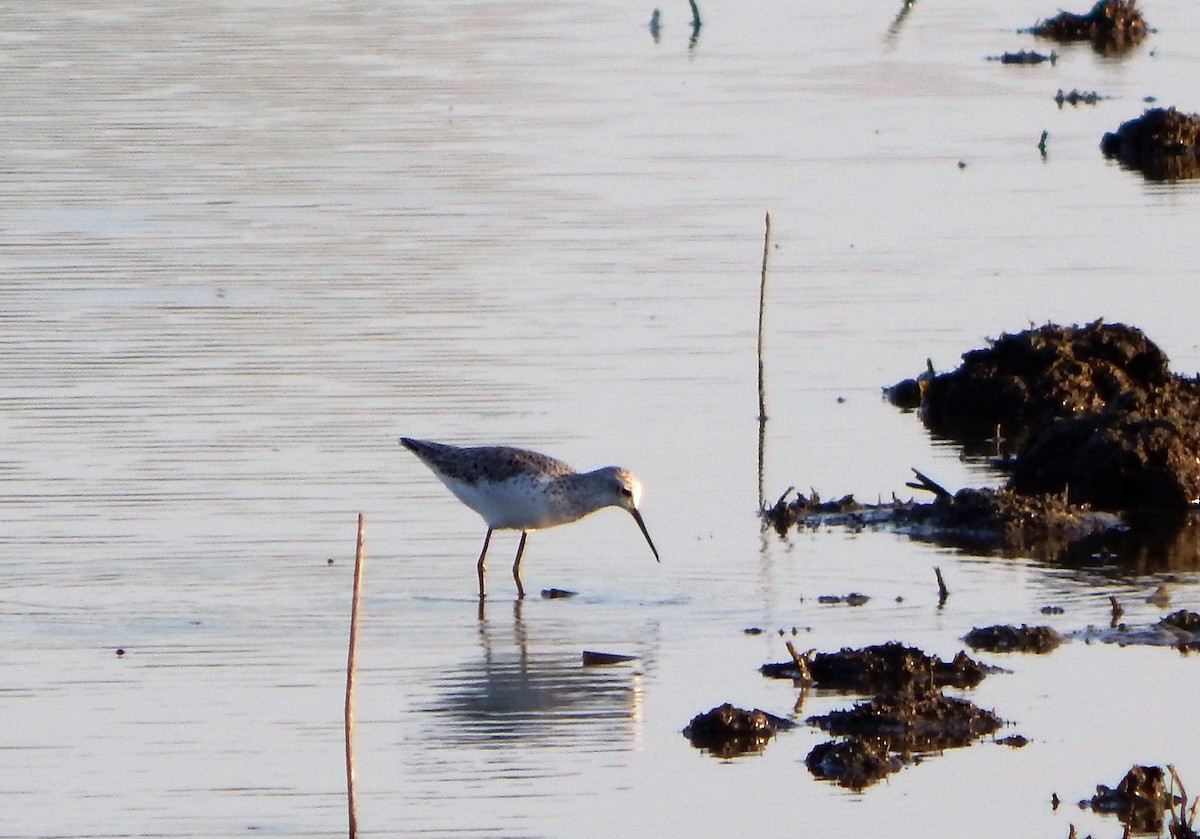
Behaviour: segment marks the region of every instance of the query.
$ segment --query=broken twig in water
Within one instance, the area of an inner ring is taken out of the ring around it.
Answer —
[[[697,4],[694,0],[689,0],[689,4],[692,12],[692,30],[688,47],[689,51],[695,48],[701,28],[701,21]]]
[[[915,468],[911,468],[918,481],[905,483],[909,488],[931,492],[938,498],[942,500],[952,500],[954,496],[949,491]]]
[[[947,599],[949,594],[949,591],[945,583],[940,567],[935,566],[934,569],[938,585],[939,599],[939,606],[943,605]]]
[[[1116,628],[1123,614],[1123,609],[1120,605],[1115,595],[1110,595],[1109,600],[1110,600],[1111,614],[1110,628]]]
[[[814,650],[810,650],[802,656],[797,651],[792,641],[789,640],[784,643],[796,667],[799,674],[798,681],[810,686],[814,681],[811,675],[808,660]]]
[[[1167,767],[1177,795],[1173,794],[1168,797],[1168,803],[1170,816],[1169,835],[1174,839],[1190,839],[1199,835],[1195,829],[1198,805],[1200,805],[1200,799],[1193,800],[1189,810],[1188,803],[1189,799],[1181,780],[1175,768],[1171,763]]]
[[[354,781],[353,738],[353,694],[356,658],[357,635],[363,559],[364,535],[364,516],[360,512],[358,519],[353,586],[351,622],[348,647],[347,674],[344,715],[345,719],[345,749],[349,826],[349,839],[356,839],[357,831],[356,803]]]

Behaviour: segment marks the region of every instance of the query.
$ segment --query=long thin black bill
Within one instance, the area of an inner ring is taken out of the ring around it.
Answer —
[[[635,509],[631,509],[630,512],[637,523],[642,533],[646,539],[657,561],[661,562],[658,551],[655,547],[640,513]]]

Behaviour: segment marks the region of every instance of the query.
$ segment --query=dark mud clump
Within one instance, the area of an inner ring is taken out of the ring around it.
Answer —
[[[995,652],[1030,652],[1040,654],[1048,653],[1058,647],[1064,638],[1050,626],[1028,626],[994,625],[988,627],[974,628],[965,636],[964,641],[974,649]]]
[[[984,348],[963,353],[963,363],[957,370],[929,378],[923,389],[921,416],[930,429],[956,440],[980,433],[991,433],[1001,424],[1009,436],[1022,429],[1043,426],[1057,419],[1100,411],[1112,398],[1127,391],[1147,393],[1163,387],[1171,380],[1166,355],[1137,328],[1097,321],[1085,326],[1048,325],[1015,333],[1004,333]]]
[[[1167,109],[1157,108],[1149,109],[1141,116],[1121,124],[1115,132],[1108,132],[1102,138],[1100,147],[1103,154],[1141,172],[1148,178],[1155,180],[1174,180],[1200,177],[1200,114],[1184,114],[1172,107]]]
[[[1000,728],[1001,722],[993,712],[982,710],[968,701],[944,696],[942,686],[969,687],[980,683],[988,669],[961,652],[950,662],[896,642],[805,657],[802,674],[797,663],[763,665],[763,675],[797,678],[823,689],[878,695],[851,708],[809,718],[808,722],[842,739],[821,744],[812,749],[805,762],[814,775],[858,790],[900,769],[917,755],[965,745]]]
[[[985,665],[975,661],[961,651],[949,662],[898,642],[890,642],[856,649],[846,648],[834,653],[818,653],[807,657],[801,673],[796,662],[767,663],[760,667],[760,673],[771,678],[803,679],[820,689],[866,694],[892,692],[915,686],[952,687],[965,688],[977,686],[990,671]]]
[[[787,720],[757,709],[747,711],[726,703],[693,718],[683,732],[695,747],[708,750],[717,757],[728,758],[763,750],[778,731],[790,729],[795,725]]]
[[[1001,426],[1006,437],[1024,441],[1015,456],[995,463],[1012,471],[1007,489],[1027,497],[1063,496],[1068,504],[1112,511],[1183,511],[1200,496],[1200,380],[1170,374],[1166,354],[1137,328],[1097,321],[1083,326],[1048,325],[997,338],[986,348],[963,354],[963,364],[953,372],[926,378],[920,414],[930,429],[946,437],[966,441]]]
[[[806,765],[815,777],[826,780],[833,780],[843,786],[854,789],[862,789],[902,768],[902,761],[890,753],[884,743],[875,739],[854,738],[840,741],[830,741],[819,744],[811,750],[806,759]]]
[[[966,746],[976,739],[994,733],[1004,722],[992,712],[980,708],[967,700],[946,696],[939,690],[929,687],[909,689],[879,696],[846,710],[833,711],[828,714],[810,718],[810,722],[836,736],[852,736],[860,738],[879,738],[892,751],[906,754],[930,752]]]
[[[1021,494],[1063,493],[1071,503],[1088,504],[1103,510],[1135,512],[1183,512],[1200,498],[1200,388],[1196,380],[1171,379],[1156,390],[1127,390],[1114,397],[1098,412],[1057,420],[1031,435],[1015,464],[1009,486]]]
[[[1200,614],[1186,610],[1179,610],[1161,619],[1160,625],[1166,626],[1196,635],[1200,635]]]
[[[1090,805],[1094,811],[1115,813],[1122,823],[1126,824],[1132,832],[1158,834],[1162,831],[1165,810],[1175,801],[1166,786],[1164,771],[1160,767],[1135,765],[1127,773],[1115,789],[1102,785],[1097,785],[1097,793],[1089,800],[1080,803]]]
[[[1150,30],[1134,0],[1099,0],[1087,14],[1078,14],[1063,12],[1056,16],[1042,21],[1029,30],[1032,34],[1061,42],[1089,41],[1096,51],[1105,54],[1119,53],[1141,42]]]
[[[817,653],[809,663],[809,670],[817,687],[862,693],[879,693],[895,691],[914,686],[931,687],[953,686],[963,688],[976,686],[986,675],[985,667],[961,652],[950,662],[896,642],[855,649],[846,648],[834,653]]]

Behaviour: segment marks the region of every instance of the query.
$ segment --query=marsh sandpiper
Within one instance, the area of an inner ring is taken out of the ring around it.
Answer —
[[[460,447],[404,437],[399,441],[426,465],[458,499],[481,516],[488,526],[477,566],[480,600],[485,596],[485,559],[492,532],[497,529],[521,530],[521,536],[512,568],[519,599],[525,595],[520,575],[520,566],[528,532],[573,522],[605,507],[614,506],[627,510],[634,518],[657,560],[659,556],[638,509],[641,495],[641,484],[634,474],[625,469],[613,466],[580,473],[561,461],[537,452],[508,446]]]

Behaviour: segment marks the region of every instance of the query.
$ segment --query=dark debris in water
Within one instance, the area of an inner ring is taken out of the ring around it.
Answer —
[[[628,654],[584,650],[582,654],[582,662],[583,666],[604,666],[628,662],[637,660],[637,656]]]
[[[817,603],[825,605],[832,605],[843,604],[855,607],[865,605],[870,599],[869,595],[853,592],[844,596],[831,594],[819,595],[817,598]]]
[[[1022,748],[1028,745],[1029,741],[1027,737],[1019,734],[1015,734],[994,740],[999,745],[1003,745],[1012,748]]]
[[[694,747],[707,750],[717,757],[726,759],[749,753],[762,751],[777,732],[795,727],[793,722],[757,709],[748,711],[726,703],[695,716],[683,731]]]
[[[1091,43],[1095,51],[1107,55],[1118,54],[1141,42],[1150,31],[1135,0],[1099,0],[1088,13],[1082,14],[1063,12],[1054,17],[1042,21],[1029,30],[1033,35],[1061,42],[1087,41]]]
[[[989,56],[988,60],[1007,65],[1034,65],[1049,62],[1053,65],[1057,60],[1057,54],[1052,52],[1048,55],[1034,51],[1021,50],[1016,52],[1006,52],[998,56]]]
[[[964,488],[953,494],[940,495],[928,503],[897,499],[877,504],[861,504],[850,495],[833,502],[822,502],[817,494],[780,498],[774,506],[763,511],[764,520],[783,536],[793,527],[843,526],[856,531],[867,527],[885,528],[942,544],[1031,551],[1040,547],[1058,549],[1075,540],[1119,526],[1121,521],[1115,516],[1068,503],[1059,495],[1033,496],[1019,494],[1008,489]]]
[[[1119,621],[1121,610],[1115,606],[1112,626],[1100,628],[1090,627],[1072,635],[1089,643],[1093,641],[1123,645],[1174,647],[1185,653],[1200,649],[1200,614],[1186,610],[1178,610],[1149,625],[1132,625]]]
[[[1100,149],[1106,157],[1116,159],[1128,167],[1139,170],[1148,178],[1154,180],[1176,180],[1200,177],[1200,114],[1186,114],[1172,108],[1151,108],[1138,117],[1124,122],[1113,132],[1106,133],[1101,140]]]
[[[993,626],[974,628],[965,636],[964,643],[976,650],[983,650],[991,652],[1028,652],[1042,654],[1055,650],[1064,640],[1059,632],[1048,626],[1031,626],[993,625]]]
[[[1066,94],[1060,87],[1055,97],[1056,102],[1060,108],[1065,104],[1073,106],[1077,106],[1081,104],[1089,105],[1093,105],[1102,100],[1108,98],[1094,91],[1089,91],[1085,92],[1073,89]]]

